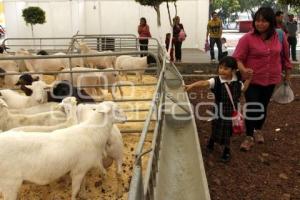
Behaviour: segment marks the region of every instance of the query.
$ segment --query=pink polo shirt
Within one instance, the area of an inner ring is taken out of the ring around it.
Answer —
[[[249,32],[242,37],[239,41],[237,46],[233,54],[233,57],[242,62],[246,68],[250,68],[253,69],[253,75],[251,83],[260,85],[265,86],[272,84],[278,84],[281,80],[281,74],[282,70],[281,57],[280,53],[281,51],[281,44],[279,40],[277,32],[267,41],[263,41],[260,36],[253,33],[254,32]],[[291,68],[291,63],[289,59],[289,46],[286,37],[284,33],[283,46],[284,53],[283,60],[284,66],[289,69]]]

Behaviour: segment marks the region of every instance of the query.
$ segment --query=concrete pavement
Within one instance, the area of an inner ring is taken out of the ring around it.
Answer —
[[[210,53],[208,52],[204,52],[203,50],[195,49],[183,49],[182,52],[182,62],[185,63],[210,63]],[[239,33],[238,31],[234,31],[230,30],[230,32],[226,31],[224,31],[223,35],[227,40],[228,49],[229,55],[233,55],[232,54],[234,51],[239,39],[245,34],[243,33]],[[297,52],[297,57],[299,61],[293,64],[297,65],[300,65],[300,32],[298,37]],[[217,55],[217,49],[215,45],[215,55]]]

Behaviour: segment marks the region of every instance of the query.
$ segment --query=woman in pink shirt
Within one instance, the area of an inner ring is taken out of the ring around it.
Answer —
[[[264,143],[264,137],[260,131],[265,121],[267,112],[267,107],[273,92],[275,85],[281,81],[281,73],[283,69],[285,72],[285,79],[289,79],[291,64],[289,59],[289,55],[287,39],[284,33],[282,32],[283,37],[282,42],[276,30],[276,20],[274,12],[270,7],[261,7],[254,15],[252,26],[254,30],[246,34],[240,39],[233,55],[238,61],[238,67],[244,77],[252,75],[252,79],[249,88],[245,94],[246,104],[245,116],[246,130],[246,138],[241,145],[240,150],[248,151],[254,144],[254,136],[257,143]]]
[[[141,19],[140,17],[140,23],[138,27],[139,40],[140,46],[140,50],[143,51],[147,51],[148,49],[148,42],[149,42],[147,38],[152,36],[151,35],[150,30],[146,20],[143,16]],[[141,58],[143,55],[144,54],[141,54]]]

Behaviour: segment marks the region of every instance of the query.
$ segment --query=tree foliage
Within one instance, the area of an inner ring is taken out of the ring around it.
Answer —
[[[29,7],[22,10],[22,15],[27,25],[28,24],[34,25],[37,24],[42,24],[46,22],[45,12],[39,7]]]
[[[252,1],[246,0],[238,0],[240,4],[241,8],[241,11],[245,11],[250,12],[253,16],[257,9],[258,8],[264,6],[268,6],[274,9],[274,10],[278,10],[281,9],[276,2],[277,1],[271,0],[250,0]]]
[[[212,9],[215,10],[220,10],[219,13],[219,15],[223,21],[229,17],[230,17],[231,14],[240,11],[241,7],[238,0],[215,0],[212,6]]]
[[[279,3],[284,5],[288,5],[296,7],[300,7],[300,0],[278,0]]]
[[[134,0],[144,6],[152,6],[155,10],[157,14],[157,22],[158,26],[161,26],[160,11],[160,5],[164,2],[175,2],[178,0]]]
[[[45,12],[39,7],[29,7],[22,10],[22,15],[26,23],[26,24],[30,24],[32,33],[32,37],[34,38],[34,34],[33,27],[35,24],[42,24],[46,22]]]

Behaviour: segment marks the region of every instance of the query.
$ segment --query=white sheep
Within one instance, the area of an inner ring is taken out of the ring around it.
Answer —
[[[37,124],[37,125],[28,126],[23,126],[12,129],[13,130],[17,130],[29,132],[48,132],[53,131],[59,129],[66,128],[73,125],[77,124],[77,102],[75,97],[67,97],[62,100],[62,102],[57,106],[61,107],[66,114],[66,119],[64,122],[53,125],[48,125],[48,126],[44,123]]]
[[[0,130],[5,131],[9,130],[13,128],[22,126],[31,125],[52,125],[66,121],[66,117],[65,113],[60,111],[46,112],[31,115],[17,114],[13,114],[9,112],[8,105],[1,98],[0,101]]]
[[[47,102],[47,103],[35,105],[35,106],[28,107],[24,108],[14,109],[9,108],[9,111],[14,114],[34,114],[38,113],[51,111],[53,110],[57,110],[57,107],[58,103],[54,102]]]
[[[17,71],[18,73],[19,69],[17,62],[13,60],[0,60],[0,66],[3,70],[8,71]],[[10,55],[4,54],[0,54],[0,57],[13,57]]]
[[[14,85],[18,82],[20,75],[12,75],[2,74],[4,75],[0,75],[0,87],[11,88],[16,86]],[[3,70],[1,67],[0,69],[0,73],[18,73],[15,71],[9,71]]]
[[[139,82],[142,82],[142,75],[150,63],[155,63],[155,59],[151,56],[137,57],[135,57],[127,55],[123,55],[116,58],[115,67],[116,69],[127,70],[132,70],[136,75]],[[127,75],[128,71],[122,71],[126,78],[127,81],[128,79]],[[137,69],[143,69],[141,70],[135,70]]]
[[[31,72],[44,72],[55,71],[59,71],[67,67],[66,64],[63,59],[57,58],[53,59],[26,59],[24,60],[27,70]],[[35,56],[33,55],[24,49],[20,49],[22,50],[17,51],[16,56]],[[37,57],[41,57],[43,56],[37,55],[36,55]]]
[[[84,67],[84,62],[83,58],[71,58],[71,61],[72,67]],[[70,65],[69,58],[63,58],[64,65],[67,69]],[[53,54],[54,55],[68,55],[62,52],[58,52]]]
[[[114,68],[114,64],[116,60],[116,56],[100,56],[96,57],[86,57],[84,60],[86,65],[91,68],[97,68],[95,67],[106,68]],[[79,48],[81,52],[81,54],[97,54],[101,55],[103,53],[110,53],[113,51],[105,51],[99,52],[95,50],[89,48],[86,43],[82,42],[79,43]]]
[[[94,71],[96,72],[82,73],[73,73],[73,82],[74,86],[79,87],[79,86],[98,85],[110,85],[117,84],[119,81],[119,77],[118,73],[113,71],[103,72],[98,72],[97,69],[93,69],[84,67],[76,67],[71,69],[73,70],[71,71]],[[98,96],[102,97],[103,94],[101,88],[103,89],[107,89],[109,93],[111,93],[112,96],[115,100],[115,96],[113,90],[112,92],[112,87],[107,87],[103,86],[100,88],[101,87],[90,88],[92,87],[84,88],[84,89],[89,95],[94,96]],[[57,80],[61,81],[63,80],[67,80],[71,82],[71,77],[69,73],[62,73],[57,76]],[[121,96],[123,96],[123,92],[120,86],[119,88],[118,86]],[[63,72],[69,71],[69,69],[64,69]],[[109,68],[106,70],[110,70],[114,68]]]
[[[77,125],[47,133],[33,132],[11,131],[5,132],[0,135],[0,172],[0,187],[5,200],[16,200],[18,191],[24,180],[41,185],[48,184],[69,172],[72,179],[72,195],[71,199],[75,200],[80,189],[81,183],[86,173],[93,167],[99,167],[104,174],[106,171],[103,166],[102,160],[105,153],[105,147],[114,123],[126,120],[125,116],[117,107],[117,105],[111,102],[107,102],[98,105],[96,109],[90,117],[83,122]]]
[[[122,172],[123,156],[123,152],[124,146],[122,137],[121,133],[119,129],[116,125],[113,125],[112,131],[110,136],[108,139],[106,146],[106,151],[107,155],[103,160],[104,167],[107,168],[112,164],[113,160],[115,161],[116,173],[117,180],[118,184],[117,189],[117,195],[120,196],[122,192]],[[96,106],[93,104],[79,104],[77,108],[77,118],[78,122],[82,122],[91,115]]]
[[[0,90],[0,97],[6,102],[10,109],[11,108],[24,108],[39,104],[41,104],[47,102],[47,93],[45,90],[48,86],[45,82],[41,81],[36,81],[29,85],[25,87],[31,88],[33,92],[31,96],[28,96],[22,95],[17,92],[8,89]]]

